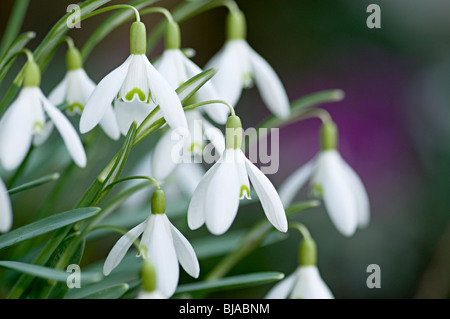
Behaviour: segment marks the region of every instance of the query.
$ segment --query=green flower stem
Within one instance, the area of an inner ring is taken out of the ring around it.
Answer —
[[[166,20],[171,23],[175,22],[175,21],[170,11],[165,8],[161,7],[153,7],[149,8],[143,9],[139,13],[143,16],[147,14],[158,13],[160,13],[164,15]]]
[[[3,35],[0,45],[0,57],[4,55],[6,51],[18,34],[22,25],[28,6],[30,0],[16,0],[12,11]]]
[[[227,106],[230,110],[230,114],[233,116],[236,116],[234,108],[228,103],[226,101],[220,100],[207,100],[209,101],[205,101],[187,105],[184,109],[186,111],[197,108],[197,107],[210,104],[223,104]]]
[[[311,239],[311,235],[306,226],[301,223],[297,222],[290,222],[289,224],[289,228],[293,228],[298,230],[305,239]]]
[[[87,14],[83,17],[83,21],[84,20],[102,13],[108,12],[113,10],[124,9],[130,9],[134,11],[135,17],[137,22],[140,22],[140,16],[139,11],[133,6],[124,4],[120,4],[118,5],[114,5],[99,9],[98,9]]]

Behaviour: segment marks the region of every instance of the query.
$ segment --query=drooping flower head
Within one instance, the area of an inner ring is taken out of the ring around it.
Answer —
[[[25,157],[31,145],[34,138],[48,135],[47,130],[49,126],[47,124],[50,120],[59,132],[69,153],[76,164],[81,167],[85,167],[87,159],[83,146],[77,133],[70,122],[59,109],[54,106],[44,95],[39,87],[41,78],[39,67],[33,58],[30,52],[24,71],[23,86],[17,98],[10,106],[0,121],[0,159],[1,163],[5,169],[10,170],[16,169],[21,163]]]
[[[340,232],[346,236],[352,236],[358,227],[364,227],[368,225],[370,217],[370,211],[368,195],[361,180],[355,172],[342,158],[340,154],[337,150],[337,128],[334,122],[330,122],[322,124],[321,135],[321,150],[316,157],[293,173],[280,187],[280,196],[285,206],[290,204],[297,193],[308,180],[310,180],[311,188],[313,194],[318,197],[323,198],[325,206],[333,223]]]
[[[110,252],[105,262],[103,271],[106,276],[119,264],[135,240],[142,235],[140,247],[139,255],[148,260],[154,265],[156,274],[156,284],[157,288],[164,296],[171,297],[175,291],[178,283],[179,275],[179,262],[188,274],[195,278],[199,276],[199,265],[195,252],[190,244],[180,231],[173,226],[165,214],[165,196],[163,191],[159,189],[154,192],[151,202],[152,213],[146,220],[132,229],[118,240]]]
[[[207,63],[206,68],[216,67],[219,71],[212,79],[213,84],[219,94],[219,98],[226,101],[232,105],[236,105],[241,95],[243,88],[249,88],[255,83],[258,89],[262,99],[272,113],[281,118],[286,118],[290,115],[289,101],[285,90],[277,74],[265,59],[252,49],[246,40],[246,23],[244,14],[238,9],[234,9],[229,12],[226,22],[226,41],[222,49]]]
[[[8,192],[1,178],[0,179],[0,233],[4,233],[7,232],[11,229],[13,220],[13,215],[12,210],[11,203]]]
[[[196,229],[205,224],[209,231],[216,235],[222,234],[228,230],[235,218],[239,207],[240,198],[250,198],[250,181],[255,189],[267,217],[274,227],[283,232],[287,232],[287,221],[283,205],[272,183],[253,163],[249,161],[241,150],[242,136],[242,125],[239,117],[232,115],[227,119],[226,148],[221,157],[207,172],[197,187],[192,197],[188,211],[188,224],[191,229]]]
[[[63,79],[52,91],[49,95],[49,100],[55,105],[59,105],[65,102],[67,105],[67,109],[66,113],[69,115],[82,114],[87,101],[94,90],[96,85],[86,73],[83,67],[81,55],[78,49],[73,45],[72,41],[68,41],[69,46],[66,57],[67,72]],[[116,141],[120,136],[119,128],[111,104],[109,104],[99,124],[107,135]]]
[[[133,120],[139,125],[152,110],[158,105],[165,120],[171,128],[187,128],[186,120],[181,103],[175,91],[154,67],[146,56],[146,33],[145,24],[137,21],[132,24],[130,32],[130,55],[124,63],[110,73],[100,81],[90,97],[86,105],[80,120],[80,132],[85,133],[93,129],[102,119],[110,104],[114,102],[114,109],[119,127],[122,133],[126,134]]]

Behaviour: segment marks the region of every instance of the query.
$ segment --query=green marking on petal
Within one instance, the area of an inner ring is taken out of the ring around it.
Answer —
[[[70,115],[77,114],[81,114],[84,108],[84,106],[77,102],[76,102],[68,106],[68,111]]]
[[[129,101],[131,101],[133,98],[135,94],[137,94],[140,101],[141,100],[143,103],[146,99],[146,97],[144,93],[138,88],[134,88],[126,94],[125,99]]]
[[[319,197],[323,197],[323,190],[322,185],[314,183],[316,184],[313,184],[311,188],[311,192],[312,192],[314,196]]]
[[[33,126],[33,130],[32,130],[34,134],[39,134],[44,132],[45,125],[44,124],[44,123],[37,121],[36,121]]]
[[[244,192],[246,192],[245,198],[246,197],[248,200],[250,197],[250,192],[249,188],[245,185],[242,185],[240,191],[240,199],[244,198]]]
[[[190,152],[193,153],[194,153],[195,148],[198,148],[200,152],[201,150],[202,152],[203,146],[201,144],[197,143],[192,143],[190,147]]]
[[[243,86],[246,88],[251,88],[253,85],[253,77],[251,73],[249,72],[247,72],[243,74],[242,82],[243,80]]]
[[[147,259],[148,254],[147,253],[148,250],[147,249],[146,245],[145,245],[141,243],[139,246],[138,257],[142,257],[141,256],[145,259]]]

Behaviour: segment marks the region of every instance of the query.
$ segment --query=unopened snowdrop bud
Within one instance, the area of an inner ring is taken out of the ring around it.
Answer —
[[[130,53],[139,55],[140,54],[146,54],[146,29],[145,24],[137,21],[132,23],[130,30]]]
[[[236,9],[230,11],[226,18],[226,40],[231,40],[246,39],[246,23],[245,16],[241,10]]]
[[[335,123],[331,121],[322,124],[321,131],[321,148],[323,151],[330,150],[336,150],[337,148],[338,138],[338,134],[337,127]]]
[[[152,213],[155,214],[163,214],[165,213],[166,201],[165,195],[163,191],[161,189],[157,189],[152,195],[151,204]]]
[[[165,33],[165,44],[166,50],[179,50],[180,48],[181,42],[180,29],[178,24],[174,21],[168,21],[166,26]]]
[[[30,59],[25,65],[24,74],[23,87],[38,87],[40,86],[41,78],[41,74],[40,69],[38,65],[35,61]]]
[[[241,121],[239,117],[235,115],[231,115],[230,117],[229,115],[226,125],[226,148],[229,149],[240,149],[242,144],[242,140],[243,132],[242,125]]]

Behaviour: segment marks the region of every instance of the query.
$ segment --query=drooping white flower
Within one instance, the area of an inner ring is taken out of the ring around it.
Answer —
[[[166,179],[177,166],[183,163],[202,162],[202,158],[205,145],[205,139],[211,141],[211,145],[206,145],[209,149],[205,150],[208,157],[213,152],[210,148],[213,147],[218,154],[222,154],[225,148],[225,139],[222,132],[205,119],[198,110],[194,109],[186,112],[186,116],[188,125],[188,130],[169,130],[163,134],[156,145],[153,154],[151,162],[155,178],[162,180]]]
[[[187,128],[186,118],[180,101],[175,91],[149,61],[145,54],[146,33],[144,24],[140,22],[134,22],[131,27],[130,36],[133,41],[130,42],[130,49],[131,53],[124,63],[110,73],[100,81],[87,102],[80,120],[80,132],[85,133],[93,129],[102,119],[110,104],[114,101],[114,106],[116,113],[116,118],[122,133],[127,131],[132,121],[136,121],[139,125],[157,104],[163,116],[170,128]],[[127,112],[129,116],[120,116]]]
[[[190,244],[180,231],[173,226],[165,214],[165,197],[161,190],[156,190],[152,198],[152,214],[142,223],[133,228],[126,234],[120,238],[110,252],[104,264],[103,273],[107,275],[119,264],[135,240],[142,235],[140,254],[154,265],[156,274],[156,281],[157,289],[165,296],[169,297],[173,295],[177,286],[179,277],[179,262],[188,274],[195,278],[199,276],[199,264],[194,250]],[[161,198],[164,198],[163,203]]]
[[[364,227],[368,225],[370,218],[370,211],[368,195],[364,186],[361,180],[355,172],[344,160],[336,149],[337,132],[334,123],[328,123],[323,126],[323,139],[327,140],[332,142],[322,142],[322,149],[316,157],[293,173],[279,188],[279,193],[285,207],[290,204],[298,192],[309,179],[313,194],[323,198],[325,206],[333,223],[340,232],[346,236],[352,236],[358,227]],[[336,136],[333,137],[327,136],[331,134]]]
[[[236,11],[229,14],[227,20],[227,39],[222,49],[214,55],[212,59],[206,64],[205,69],[213,67],[217,68],[217,74],[212,78],[212,82],[218,93],[220,98],[228,102],[232,105],[236,105],[241,95],[243,88],[251,87],[254,81],[262,99],[271,112],[278,117],[283,118],[289,117],[290,113],[289,100],[283,85],[278,76],[269,63],[252,48],[245,39],[245,17],[241,11]]]
[[[13,216],[11,203],[8,192],[1,178],[0,179],[0,233],[4,233],[7,232],[11,229],[13,220]]]
[[[308,266],[300,266],[294,271],[295,272],[275,285],[268,293],[265,298],[270,299],[334,299],[333,295],[326,284],[321,277],[319,272],[317,266],[312,265]]]
[[[25,67],[24,86],[19,93],[18,97],[10,106],[0,121],[0,159],[4,168],[8,170],[12,170],[18,167],[25,157],[31,145],[34,136],[44,134],[48,134],[45,129],[47,123],[46,114],[50,120],[59,132],[64,142],[69,153],[76,164],[81,167],[85,167],[87,159],[82,143],[77,133],[70,122],[59,109],[54,106],[44,95],[39,87],[40,79],[40,73],[39,68],[34,61],[29,61]]]
[[[283,205],[272,183],[255,165],[246,158],[240,147],[240,141],[242,141],[242,127],[238,116],[230,116],[227,122],[227,129],[235,130],[235,134],[226,135],[226,148],[220,160],[213,165],[207,172],[193,194],[188,211],[188,224],[191,229],[196,229],[205,224],[209,231],[216,235],[222,234],[228,230],[234,220],[238,210],[240,198],[250,198],[250,180],[261,202],[265,214],[274,227],[283,232],[287,232],[287,221]]]
[[[62,81],[53,89],[48,98],[54,105],[59,105],[65,102],[68,106],[66,113],[69,115],[80,114],[82,113],[88,99],[94,90],[96,85],[86,73],[82,66],[80,52],[74,47],[70,47],[67,53],[67,64],[68,70]],[[116,140],[121,136],[111,103],[106,108],[105,112],[99,123],[105,133],[112,139]]]

